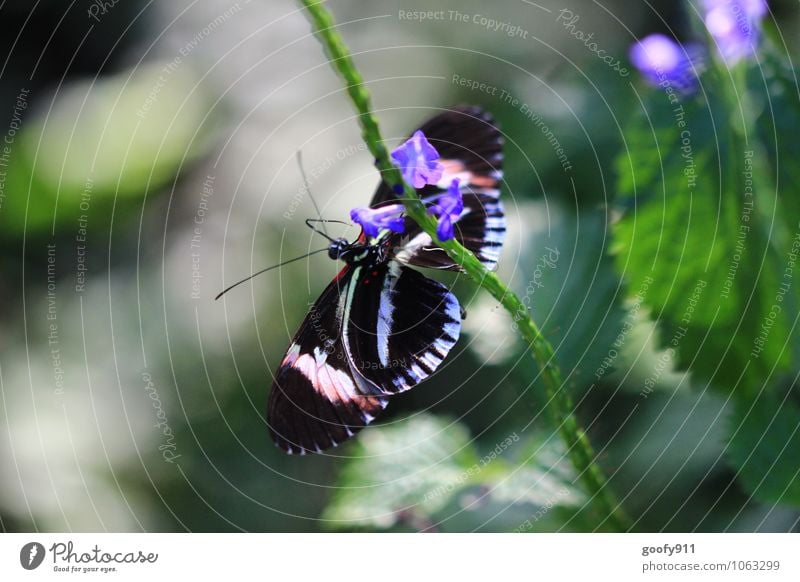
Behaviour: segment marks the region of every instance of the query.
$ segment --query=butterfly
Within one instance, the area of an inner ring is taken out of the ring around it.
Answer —
[[[456,297],[445,287],[410,266],[459,271],[460,267],[424,232],[409,218],[401,216],[401,228],[383,229],[369,237],[364,228],[355,242],[334,238],[328,249],[329,257],[346,263],[310,309],[277,369],[268,401],[267,418],[270,434],[276,445],[291,455],[320,452],[344,442],[373,421],[387,407],[390,397],[413,388],[435,372],[459,339],[462,310]],[[416,191],[425,204],[432,206],[450,189],[456,189],[463,204],[456,209],[451,234],[491,270],[497,266],[505,234],[505,219],[498,186],[502,177],[502,137],[490,114],[474,106],[444,110],[418,128],[438,153],[441,178],[434,184],[425,184]],[[378,214],[398,203],[397,196],[387,183],[380,183],[367,211]]]

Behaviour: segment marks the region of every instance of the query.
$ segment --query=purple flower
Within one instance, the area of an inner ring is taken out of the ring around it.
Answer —
[[[454,236],[454,230],[453,225],[460,217],[464,207],[462,195],[459,186],[460,180],[456,177],[451,183],[447,191],[439,196],[435,203],[427,211],[438,218],[437,235],[440,241],[451,240]]]
[[[682,45],[662,34],[653,34],[632,45],[629,56],[632,62],[651,85],[666,88],[673,86],[679,91],[687,94],[693,92],[697,86],[697,73],[701,66],[701,59],[702,51],[699,46],[694,44]]]
[[[412,137],[399,147],[392,151],[391,156],[396,166],[400,169],[405,180],[416,188],[421,188],[428,184],[437,184],[443,173],[443,167],[439,160],[440,156],[436,149],[429,143],[423,132],[418,130],[414,133]]]
[[[765,0],[703,0],[703,5],[705,12],[704,20],[707,30],[716,42],[718,50],[727,64],[732,65],[746,56],[753,55],[760,38],[761,26],[761,21],[767,12],[767,5]]]
[[[388,229],[396,233],[400,233],[404,232],[405,221],[402,215],[404,208],[402,204],[392,204],[378,208],[369,208],[361,207],[353,208],[350,213],[351,219],[361,226],[366,234],[371,237],[377,237],[381,229]]]

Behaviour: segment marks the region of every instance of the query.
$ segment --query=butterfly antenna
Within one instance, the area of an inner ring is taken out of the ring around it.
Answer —
[[[310,189],[310,184],[304,169],[302,159],[302,152],[298,149],[296,156],[297,161],[302,178],[305,192],[307,193],[323,226],[323,235],[330,240],[332,240],[328,235],[327,230],[324,226],[325,222],[322,218],[322,215],[319,207]]]
[[[310,229],[324,237],[329,241],[334,242],[334,239],[327,234],[327,232],[318,229],[310,223],[314,223],[321,222],[323,223],[328,222],[321,219],[305,219],[305,223]]]
[[[315,219],[306,219],[305,223],[310,229],[324,237],[328,240],[332,242],[337,242],[325,232],[322,231],[313,226],[312,223],[334,223],[341,224],[347,226],[351,226],[351,224],[343,221],[337,220]]]
[[[261,274],[288,264],[328,250],[328,246],[324,248],[316,250],[303,255],[263,269],[241,280],[226,288],[215,297],[215,301],[234,288],[248,281]]]

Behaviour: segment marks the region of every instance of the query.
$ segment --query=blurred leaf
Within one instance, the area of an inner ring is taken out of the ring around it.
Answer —
[[[650,283],[644,300],[661,326],[664,345],[681,366],[725,389],[734,389],[744,376],[742,392],[754,393],[760,383],[776,371],[787,371],[789,360],[785,347],[789,339],[788,310],[771,317],[787,258],[770,239],[776,231],[770,223],[774,210],[764,156],[754,145],[746,146],[730,127],[733,117],[712,83],[706,83],[706,100],[693,99],[683,103],[671,102],[663,91],[650,91],[626,128],[627,149],[617,158],[618,188],[626,211],[614,230],[617,265],[634,290]],[[793,203],[777,218],[795,230],[800,219]],[[796,198],[800,193],[782,187],[779,199]],[[797,119],[796,106],[775,114]],[[745,195],[749,177],[752,170],[752,196]]]
[[[776,173],[775,186],[781,196],[781,205],[786,211],[788,224],[793,227],[797,227],[797,221],[792,222],[792,218],[800,218],[800,169],[797,161],[800,157],[800,140],[796,139],[800,132],[800,103],[796,72],[790,69],[784,59],[775,54],[769,48],[763,51],[760,67],[753,67],[748,70],[748,83],[750,90],[750,95],[756,97],[752,106],[761,112],[757,129],[758,137],[765,148],[769,161],[769,165]]]
[[[472,466],[479,458],[471,446],[468,431],[459,424],[446,422],[430,415],[422,414],[391,425],[377,427],[363,432],[353,448],[353,458],[343,468],[338,481],[339,488],[322,518],[342,523],[331,523],[332,528],[357,525],[384,528],[394,525],[397,519],[396,513],[408,508],[415,508],[428,514],[442,507],[453,493],[451,484],[470,476],[462,476],[462,468]]]
[[[768,503],[782,503],[800,506],[800,457],[797,453],[800,448],[800,407],[791,401],[779,402],[777,398],[765,395],[752,403],[738,402],[730,428],[732,436],[728,450],[732,463],[739,471],[738,476],[745,487],[756,499]]]
[[[765,50],[761,67],[751,68],[749,82],[751,94],[757,97],[753,107],[761,111],[757,130],[770,170],[775,173],[772,179],[779,198],[775,222],[780,263],[779,268],[782,276],[778,284],[792,283],[792,279],[797,277],[796,267],[788,262],[797,258],[797,252],[800,248],[800,166],[797,162],[800,156],[800,103],[796,72],[787,67],[784,59],[778,57],[769,50]],[[800,286],[795,281],[793,292],[782,295],[783,311],[787,318],[800,312]],[[783,347],[792,351],[788,354],[796,366],[800,358],[800,342],[793,341]],[[788,255],[794,249],[794,259]]]
[[[723,455],[727,433],[727,420],[730,414],[728,400],[716,392],[707,390],[676,390],[670,392],[663,389],[642,397],[623,396],[609,405],[621,411],[627,421],[621,424],[608,450],[607,465],[617,468],[611,482],[613,487],[625,501],[627,507],[643,520],[644,531],[662,526],[667,521],[677,520],[677,527],[692,527],[697,525],[696,509],[686,502],[688,497],[708,495],[710,504],[720,496],[719,486],[712,481],[727,469],[725,464],[719,461]]]
[[[7,187],[8,194],[3,214],[2,232],[18,233],[48,228],[52,225],[74,229],[82,215],[94,230],[109,222],[112,204],[133,200],[138,206],[146,193],[162,189],[188,164],[208,149],[214,122],[208,115],[209,103],[194,74],[185,67],[167,63],[157,63],[116,75],[69,86],[56,95],[51,108],[26,118],[14,149]]]
[[[364,431],[351,449],[353,456],[344,466],[337,482],[338,488],[322,517],[331,529],[363,528],[389,529],[403,522],[420,524],[435,521],[437,512],[448,506],[460,493],[477,487],[481,493],[475,503],[485,497],[493,502],[510,504],[529,503],[539,506],[573,506],[583,503],[583,496],[572,487],[571,470],[556,440],[541,443],[522,438],[515,432],[495,443],[482,456],[463,425],[427,414],[421,414],[395,423]],[[521,466],[514,465],[510,458],[521,456],[528,460]]]
[[[535,234],[519,264],[522,275],[521,283],[515,285],[520,296],[529,305],[534,318],[552,343],[560,366],[572,380],[587,386],[597,379],[596,374],[621,329],[624,312],[620,278],[613,268],[613,262],[609,254],[610,238],[605,210],[571,210],[556,202],[550,202],[547,206],[541,205],[537,212],[548,217],[548,228]]]

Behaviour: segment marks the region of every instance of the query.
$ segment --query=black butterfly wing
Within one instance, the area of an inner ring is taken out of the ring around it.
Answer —
[[[502,154],[503,138],[491,115],[477,107],[460,107],[436,115],[419,128],[440,154],[445,170],[439,185],[430,185],[417,190],[421,198],[429,201],[446,189],[454,178],[459,178],[464,204],[464,211],[455,226],[455,238],[478,257],[490,269],[494,269],[498,262],[506,231],[505,218],[499,190],[502,177]],[[392,234],[389,243],[397,260],[407,264],[439,269],[456,270],[460,268],[411,220],[407,218],[405,233]],[[381,183],[373,198],[371,206],[379,206],[396,201],[397,197],[388,185]]]
[[[278,370],[269,396],[267,420],[272,438],[279,447],[289,453],[319,452],[347,440],[376,417],[389,401],[380,395],[381,391],[353,370],[342,341],[343,323],[342,316],[351,286],[357,283],[358,269],[347,265],[321,295],[310,311],[293,340]]]
[[[469,188],[461,188],[464,208],[460,218],[454,224],[454,238],[473,253],[489,270],[495,269],[499,260],[505,238],[506,224],[502,202],[493,195],[475,191]],[[454,263],[446,253],[410,218],[406,218],[404,232],[400,234],[392,233],[388,243],[394,258],[406,264],[444,270],[460,270],[460,266]]]
[[[352,300],[345,304],[344,344],[349,358],[359,374],[386,394],[400,393],[410,389],[433,373],[447,356],[459,337],[461,321],[459,301],[445,286],[393,260],[374,268],[357,267],[351,294]]]

